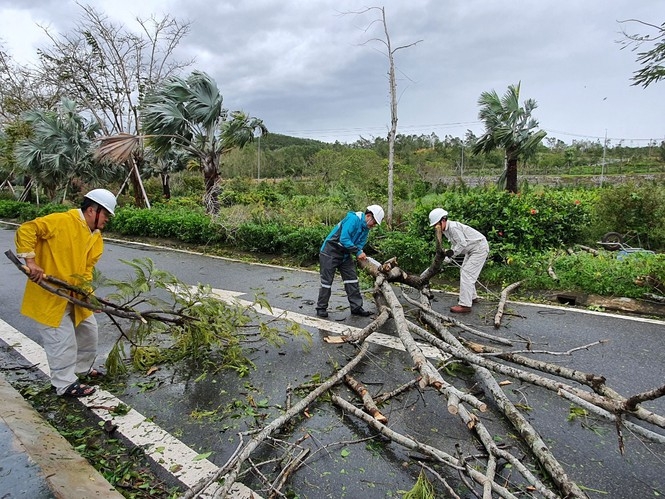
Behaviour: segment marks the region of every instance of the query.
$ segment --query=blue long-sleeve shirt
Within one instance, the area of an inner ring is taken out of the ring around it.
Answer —
[[[340,249],[350,254],[360,255],[367,241],[369,229],[363,212],[348,212],[344,219],[335,226],[323,242],[320,252],[323,252],[326,245],[329,241]]]

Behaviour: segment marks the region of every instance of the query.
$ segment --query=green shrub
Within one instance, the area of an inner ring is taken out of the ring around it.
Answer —
[[[0,200],[0,218],[15,219],[21,222],[27,221],[56,212],[63,212],[73,208],[73,206],[50,203],[41,205],[36,205],[31,203],[7,200]]]
[[[649,275],[660,280],[665,276],[665,254],[634,253],[623,259],[616,259],[616,253],[602,251],[598,256],[594,256],[589,253],[577,253],[573,255],[563,255],[555,260],[553,267],[561,282],[557,285],[567,289],[577,289],[587,293],[598,294],[606,296],[618,296],[639,298],[651,290],[637,284],[636,280],[641,276]]]
[[[665,248],[665,189],[661,186],[653,184],[626,184],[613,187],[606,187],[598,191],[598,199],[595,205],[595,223],[597,230],[594,235],[599,238],[606,232],[613,232],[626,233],[630,231],[634,232],[643,248]]]
[[[427,196],[414,210],[409,220],[410,230],[417,235],[433,242],[433,230],[429,227],[428,214],[431,209],[438,206],[442,207],[448,211],[450,220],[458,221],[474,227],[487,237],[492,254],[505,258],[516,251],[529,252],[537,252],[577,243],[591,223],[592,203],[593,196],[585,191],[551,190],[514,194],[494,188],[483,188],[470,190],[449,190],[438,196]]]
[[[2,199],[4,200],[0,200],[0,218],[9,219],[18,219],[26,205],[30,206],[29,203],[25,203],[13,200],[6,200]]]
[[[258,224],[249,222],[240,224],[229,236],[230,241],[242,250],[253,252],[276,254],[281,254],[283,246],[281,236],[284,229],[278,224],[272,223]]]
[[[299,257],[304,261],[313,260],[317,259],[323,241],[331,229],[330,227],[320,226],[312,227],[300,227],[286,233],[281,236],[281,242],[284,254]]]
[[[435,252],[435,247],[434,243],[407,233],[393,231],[371,239],[370,245],[378,251],[377,259],[383,262],[393,257],[397,258],[398,265],[404,270],[411,273],[419,273],[426,269],[431,263]]]
[[[148,237],[172,238],[186,243],[197,244],[206,244],[223,240],[222,234],[209,218],[201,209],[195,210],[180,208],[172,210],[166,207],[149,209],[142,209],[131,207],[127,207],[116,210],[116,216],[112,218],[107,229],[128,236],[134,235]]]

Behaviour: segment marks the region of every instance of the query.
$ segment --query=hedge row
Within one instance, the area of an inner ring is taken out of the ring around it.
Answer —
[[[457,191],[424,198],[412,212],[404,217],[406,224],[403,230],[386,231],[383,225],[372,232],[366,251],[384,259],[396,256],[405,270],[419,272],[431,262],[434,250],[433,232],[429,226],[427,215],[432,208],[440,206],[448,210],[450,219],[461,221],[475,227],[487,236],[494,258],[505,258],[513,252],[536,252],[577,242],[589,225],[592,204],[590,199],[581,199],[579,194],[562,192],[516,195],[494,189],[486,190],[473,190],[463,193]],[[149,210],[132,207],[119,207],[106,229],[124,236],[136,236],[171,239],[190,244],[209,245],[232,245],[242,251],[297,257],[303,260],[316,259],[321,243],[332,227],[324,224],[305,226],[289,223],[283,220],[245,221],[236,224],[216,222],[200,208],[158,205]],[[34,205],[12,201],[0,201],[0,217],[25,220],[53,211],[60,211],[68,208],[58,205],[45,205],[38,209]]]
[[[311,227],[298,227],[272,222],[259,223],[253,222],[243,222],[234,227],[230,227],[217,222],[202,211],[180,208],[172,210],[167,207],[150,209],[119,208],[107,229],[126,236],[158,237],[178,240],[189,244],[220,245],[232,245],[242,251],[255,252],[296,257],[307,260],[316,258],[322,241],[329,229],[323,226]]]

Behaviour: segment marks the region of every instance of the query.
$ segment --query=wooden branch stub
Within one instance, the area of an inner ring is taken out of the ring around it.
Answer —
[[[579,248],[595,256],[598,256],[599,252],[596,250],[587,246],[583,245],[578,245]]]
[[[349,373],[344,378],[345,383],[355,391],[361,398],[363,402],[363,405],[368,413],[374,417],[375,419],[383,424],[387,424],[388,418],[381,413],[372,397],[362,383],[353,378]]]
[[[518,281],[506,287],[501,293],[501,295],[494,321],[494,328],[500,328],[501,319],[504,313],[504,309],[508,294],[521,285],[523,281]]]

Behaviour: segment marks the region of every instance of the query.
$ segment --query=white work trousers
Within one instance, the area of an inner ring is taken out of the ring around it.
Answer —
[[[92,367],[97,355],[98,339],[98,324],[93,314],[74,327],[74,313],[72,304],[68,304],[59,327],[50,327],[39,324],[39,328],[51,375],[51,383],[56,389],[57,395],[62,395],[68,387],[78,380],[77,373],[87,373]]]
[[[489,247],[486,241],[479,241],[467,247],[460,271],[460,290],[458,304],[462,306],[471,307],[473,300],[477,297],[476,282],[489,253]]]

